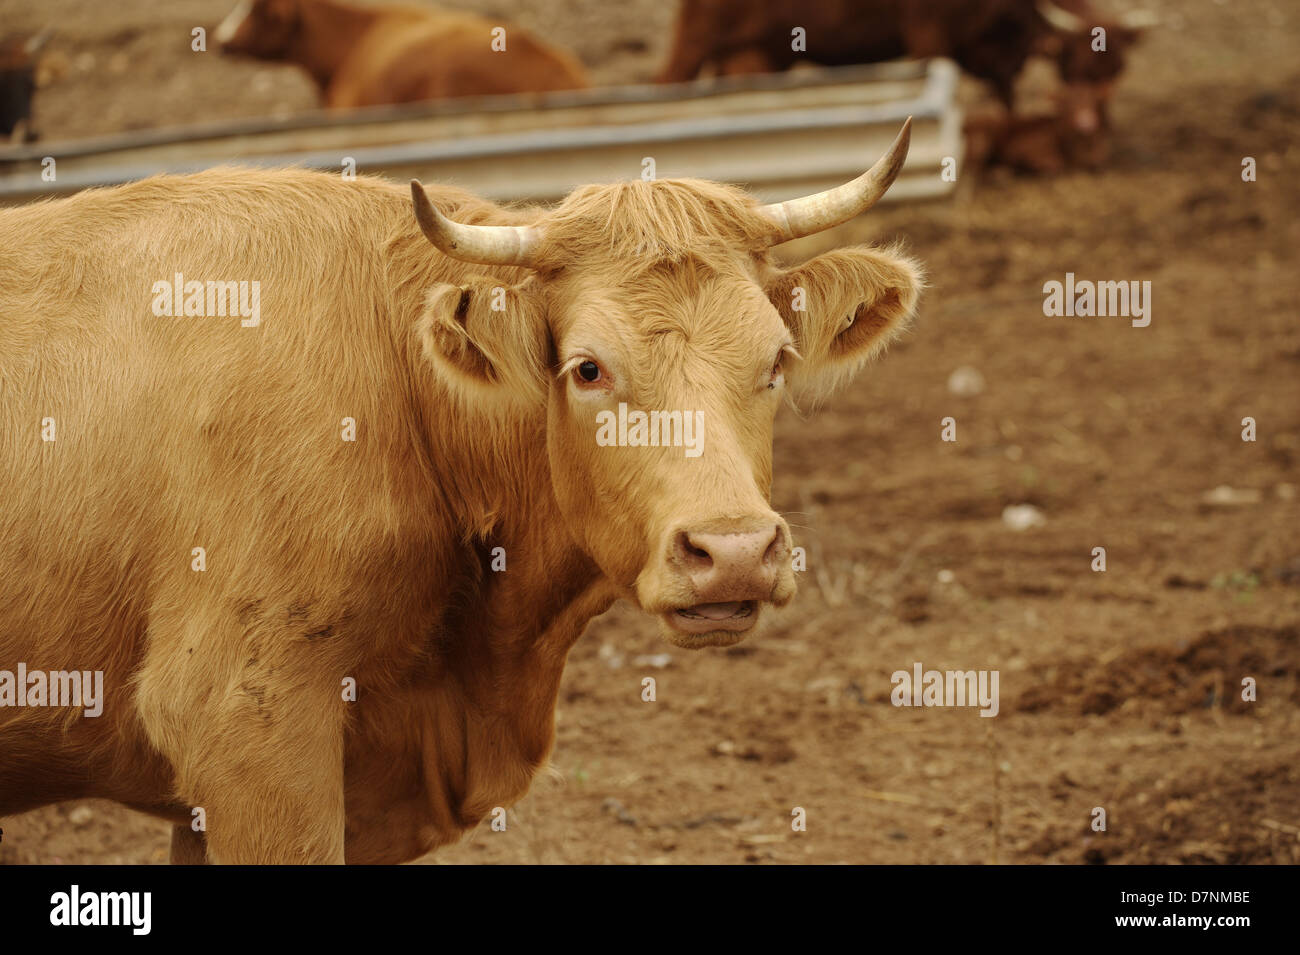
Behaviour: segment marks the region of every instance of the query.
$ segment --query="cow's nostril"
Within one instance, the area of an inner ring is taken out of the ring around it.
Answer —
[[[725,604],[769,600],[781,575],[781,566],[789,554],[789,533],[780,521],[759,520],[716,521],[702,528],[680,529],[673,534],[672,574],[676,575],[679,583],[689,587],[689,602],[698,606]]]
[[[773,531],[773,535],[763,555],[763,561],[764,565],[772,565],[777,563],[781,558],[780,552],[783,550],[783,539],[779,526],[775,526]]]
[[[731,576],[744,574],[760,569],[769,571],[784,558],[785,541],[780,524],[772,524],[760,531],[744,532],[728,532],[680,531],[675,538],[675,558],[693,574],[716,571]]]
[[[679,557],[690,563],[707,567],[712,565],[713,561],[710,552],[693,541],[689,532],[682,531],[677,536],[677,549]]]

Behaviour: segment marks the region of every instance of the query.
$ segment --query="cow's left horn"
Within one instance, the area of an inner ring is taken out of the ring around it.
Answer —
[[[435,208],[418,180],[412,180],[410,184],[416,218],[423,232],[432,244],[445,254],[459,260],[481,264],[531,267],[534,254],[541,237],[540,230],[531,227],[466,225],[449,220]]]
[[[814,234],[849,220],[872,207],[888,189],[902,169],[910,144],[911,117],[909,117],[889,150],[865,173],[852,181],[821,193],[762,207],[762,213],[774,222],[782,232],[773,244]]]

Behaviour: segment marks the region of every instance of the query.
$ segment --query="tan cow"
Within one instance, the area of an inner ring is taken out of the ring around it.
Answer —
[[[544,43],[521,28],[465,12],[400,5],[360,6],[334,0],[242,0],[218,27],[214,36],[223,52],[297,64],[306,70],[317,84],[328,107],[336,109],[411,102],[449,97],[579,89],[588,86],[581,64],[572,54]]]
[[[140,182],[0,212],[0,816],[75,797],[105,797],[175,821],[174,861],[389,863],[418,857],[522,796],[551,749],[558,687],[567,653],[589,621],[621,597],[658,616],[666,639],[688,649],[733,643],[795,593],[787,525],[769,506],[773,420],[787,388],[814,397],[849,376],[905,326],[919,294],[919,267],[895,252],[851,247],[778,269],[767,251],[776,243],[824,229],[869,208],[894,179],[907,149],[907,127],[889,153],[861,178],[824,194],[766,207],[731,187],[689,179],[582,186],[556,208],[504,209],[455,190],[306,172],[222,169]],[[600,418],[654,410],[700,416],[701,454],[671,443],[599,442]],[[31,673],[102,673],[101,716],[65,697],[35,705]]]

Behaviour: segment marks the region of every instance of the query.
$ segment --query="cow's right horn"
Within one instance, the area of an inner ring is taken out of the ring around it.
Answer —
[[[849,220],[872,207],[888,189],[902,169],[910,144],[911,117],[909,116],[889,150],[866,172],[852,181],[820,193],[762,207],[762,213],[776,224],[780,231],[773,244],[814,234]]]
[[[1038,0],[1037,9],[1044,20],[1052,27],[1062,32],[1075,34],[1087,32],[1088,28],[1087,22],[1079,16],[1056,5],[1048,0]]]
[[[481,264],[532,267],[533,257],[541,238],[541,231],[533,227],[465,225],[448,219],[435,208],[418,180],[412,180],[410,184],[415,214],[422,231],[432,244],[445,254],[458,260]]]

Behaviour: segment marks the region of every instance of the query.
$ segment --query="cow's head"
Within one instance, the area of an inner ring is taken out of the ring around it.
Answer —
[[[844,222],[875,203],[899,172],[907,151],[910,120],[887,155],[858,180],[821,194],[766,207],[732,187],[696,180],[639,181],[580,188],[530,227],[463,225],[439,214],[418,182],[411,183],[416,214],[424,233],[443,253],[471,262],[529,267],[529,278],[507,289],[491,279],[433,288],[421,325],[425,351],[447,380],[475,401],[532,410],[539,427],[544,409],[551,482],[560,516],[577,543],[630,600],[661,619],[666,639],[685,648],[736,643],[755,624],[764,604],[785,605],[795,593],[789,528],[769,504],[774,415],[788,392],[816,397],[844,381],[899,333],[912,313],[921,287],[919,266],[896,252],[857,247],[829,252],[791,269],[778,268],[769,257],[770,246]]]
[[[288,55],[299,32],[300,18],[299,0],[239,0],[238,4],[217,28],[214,37],[222,52],[273,60],[284,59]]]
[[[1066,9],[1049,0],[1038,0],[1037,9],[1048,28],[1039,50],[1055,59],[1058,72],[1064,85],[1062,116],[1069,118],[1073,134],[1089,140],[1106,130],[1108,105],[1131,48],[1138,43],[1144,31],[1156,24],[1155,18],[1145,11],[1131,11],[1119,17],[1087,17]],[[1094,33],[1099,28],[1105,31],[1104,49],[1100,48],[1100,36]]]

